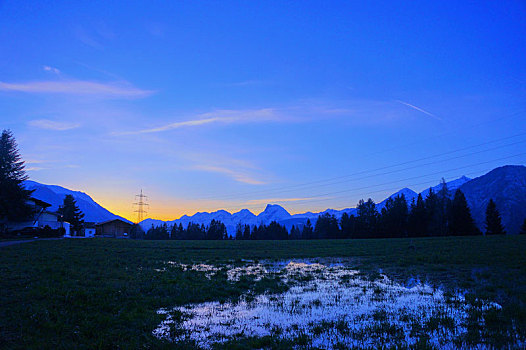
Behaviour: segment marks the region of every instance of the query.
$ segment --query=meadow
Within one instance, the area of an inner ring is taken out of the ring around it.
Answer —
[[[461,345],[483,344],[497,347],[518,346],[526,333],[526,236],[502,236],[498,237],[445,237],[405,239],[279,241],[146,241],[103,239],[69,239],[54,241],[38,241],[0,248],[0,347],[18,349],[37,349],[194,348],[199,344],[186,340],[158,338],[152,332],[167,318],[159,309],[217,301],[219,305],[235,305],[242,298],[283,293],[294,287],[278,275],[262,278],[251,276],[229,279],[225,269],[220,268],[212,274],[204,269],[184,268],[180,266],[239,266],[292,259],[331,258],[345,259],[347,266],[359,272],[362,279],[373,281],[384,275],[403,286],[417,280],[449,293],[461,293],[468,303],[477,304],[482,300],[498,303],[502,308],[469,313]],[[294,344],[309,344],[304,338],[289,339],[278,331],[268,336],[260,337],[244,336],[228,342],[213,344],[213,348],[289,348]],[[392,332],[384,316],[375,314],[386,328],[374,330]],[[433,347],[422,337],[422,342],[407,347]],[[435,329],[444,326],[439,319]]]

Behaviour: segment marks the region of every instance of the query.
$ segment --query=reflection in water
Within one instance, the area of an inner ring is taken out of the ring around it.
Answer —
[[[331,349],[338,344],[361,348],[419,344],[425,342],[441,348],[456,347],[454,341],[467,331],[463,325],[472,307],[459,295],[447,295],[442,291],[420,283],[415,283],[410,287],[405,287],[391,281],[383,274],[373,282],[341,262],[330,260],[321,263],[305,260],[271,263],[248,264],[241,266],[226,266],[228,279],[234,281],[245,275],[253,275],[257,279],[270,275],[278,275],[292,287],[285,293],[260,295],[255,297],[242,297],[238,303],[209,302],[159,310],[158,313],[166,315],[166,319],[152,332],[155,336],[173,341],[192,340],[206,349],[216,342],[222,342],[241,337],[279,336],[312,346]],[[209,277],[224,267],[200,264],[191,266],[177,264],[181,268],[206,272]],[[500,308],[499,304],[486,304],[482,308]]]

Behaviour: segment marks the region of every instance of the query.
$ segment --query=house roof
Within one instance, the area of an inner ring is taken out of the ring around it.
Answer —
[[[52,215],[57,217],[61,217],[62,215],[56,212],[44,211],[43,214],[47,214]]]
[[[32,196],[29,200],[34,202],[35,204],[40,206],[44,208],[47,208],[52,206],[52,205],[48,203],[33,197]]]
[[[97,223],[95,226],[99,226],[116,221],[120,221],[121,222],[129,225],[133,225],[133,223],[126,221],[122,219],[116,218],[117,219],[113,219]]]

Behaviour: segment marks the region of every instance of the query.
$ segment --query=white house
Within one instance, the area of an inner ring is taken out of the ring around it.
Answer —
[[[56,213],[44,211],[38,216],[35,227],[43,228],[48,226],[52,229],[57,229],[64,228],[65,232],[64,236],[70,236],[70,223],[61,221],[61,215]]]
[[[28,220],[19,222],[6,222],[6,224],[8,231],[16,231],[28,228],[43,228],[48,226],[52,229],[64,228],[66,237],[70,235],[70,223],[62,221],[60,215],[56,213],[46,211],[52,205],[43,201],[34,198],[32,198],[27,202],[33,208],[34,216]]]

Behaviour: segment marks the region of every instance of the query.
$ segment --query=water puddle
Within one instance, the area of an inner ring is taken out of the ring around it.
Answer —
[[[177,264],[179,268],[206,272],[208,276],[226,268],[228,279],[234,282],[244,275],[253,275],[256,279],[268,276],[278,276],[291,287],[284,293],[242,297],[237,303],[208,302],[158,310],[159,314],[167,315],[165,319],[153,332],[154,336],[172,341],[193,341],[203,348],[210,348],[214,343],[234,340],[238,338],[272,336],[293,340],[295,344],[331,349],[341,347],[371,348],[416,345],[423,341],[440,348],[457,348],[456,339],[466,332],[464,325],[471,307],[461,295],[451,295],[421,283],[412,283],[410,288],[393,282],[386,275],[379,275],[374,282],[342,262],[336,261],[317,262],[293,261],[250,263],[240,266],[185,265]],[[480,308],[500,308],[497,304],[485,303]]]

